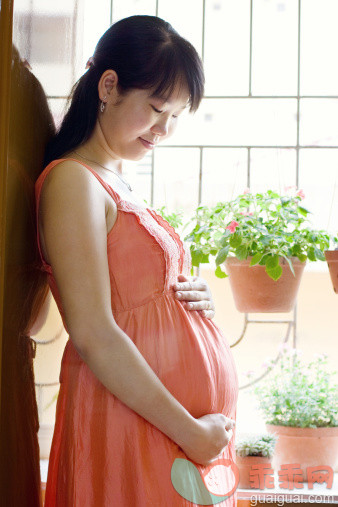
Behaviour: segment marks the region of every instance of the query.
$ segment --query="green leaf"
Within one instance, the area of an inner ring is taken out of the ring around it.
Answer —
[[[234,248],[236,248],[240,246],[242,242],[242,238],[240,233],[235,232],[230,239],[230,246]]]
[[[236,256],[239,260],[243,260],[247,258],[247,247],[245,245],[241,245],[235,250],[235,254]]]
[[[229,229],[228,231],[227,229],[220,240],[220,243],[222,247],[226,246],[227,245],[229,241],[229,237],[231,233],[230,233]]]
[[[259,262],[259,265],[265,265],[268,258],[268,255],[264,254]]]
[[[197,249],[191,251],[192,266],[196,266],[197,267],[202,263],[208,263],[209,261],[209,256],[208,254],[204,254],[201,250]]]
[[[215,275],[219,278],[224,278],[229,276],[224,272],[222,270],[220,266],[217,266],[217,267],[215,271]]]
[[[270,277],[271,278],[276,281],[279,279],[282,274],[282,268],[279,264],[277,267],[270,269],[266,268],[266,271],[267,273]]]
[[[325,258],[325,257],[324,253],[318,248],[316,246],[314,249],[314,254],[315,252],[316,259],[323,261],[327,260]]]
[[[229,246],[222,248],[219,252],[217,256],[215,261],[217,266],[218,266],[223,263],[226,259],[228,255],[229,251]]]
[[[272,255],[274,256],[269,256],[266,261],[266,266],[268,270],[276,268],[279,264],[279,256],[277,255]]]
[[[307,256],[310,261],[316,261],[316,257],[314,247],[310,247],[308,251]]]
[[[306,208],[299,206],[298,205],[298,209],[300,213],[300,214],[306,217],[310,212]]]
[[[252,258],[250,264],[250,266],[253,266],[259,263],[261,260],[263,256],[263,254],[261,253],[256,253]]]

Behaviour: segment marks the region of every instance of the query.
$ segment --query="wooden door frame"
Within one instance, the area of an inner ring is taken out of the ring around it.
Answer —
[[[11,80],[12,43],[13,25],[13,6],[14,0],[1,0],[0,15],[0,67],[2,71],[2,77],[0,81],[0,331],[0,387],[1,385],[3,336],[2,332],[4,323],[3,318],[4,287],[5,273],[5,244],[6,222],[6,208],[7,186],[9,136],[10,102],[9,98],[10,94]],[[0,412],[1,410],[1,388],[0,389]]]

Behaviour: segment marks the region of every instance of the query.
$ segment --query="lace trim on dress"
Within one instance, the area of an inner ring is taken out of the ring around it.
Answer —
[[[169,223],[163,219],[163,224],[160,224],[158,220],[156,220],[154,211],[149,208],[143,208],[122,199],[121,199],[117,206],[120,210],[134,214],[141,226],[143,226],[156,241],[163,250],[166,266],[164,290],[168,289],[172,284],[176,282],[176,273],[179,271],[182,259],[182,252],[180,247],[170,233],[165,225],[171,227]],[[181,240],[179,240],[182,246],[183,246]],[[151,216],[153,220],[150,219]]]

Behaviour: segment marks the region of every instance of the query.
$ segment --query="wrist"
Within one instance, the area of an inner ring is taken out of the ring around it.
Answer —
[[[196,419],[188,413],[188,414],[182,425],[180,425],[179,433],[175,441],[179,446],[184,447],[188,447],[192,446],[193,448],[195,442],[200,438],[201,431],[201,427],[198,420]]]

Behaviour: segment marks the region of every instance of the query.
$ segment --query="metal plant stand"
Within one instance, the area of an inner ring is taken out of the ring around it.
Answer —
[[[244,322],[242,331],[238,339],[231,344],[230,343],[230,347],[234,347],[240,343],[243,339],[247,330],[249,324],[286,324],[286,332],[284,337],[281,343],[281,346],[287,344],[289,340],[291,335],[291,331],[293,330],[292,343],[292,347],[296,349],[297,341],[297,324],[297,304],[293,311],[293,318],[289,320],[270,320],[266,319],[256,320],[250,320],[247,313],[244,314]],[[279,351],[276,357],[272,361],[273,366],[267,369],[260,375],[254,379],[239,387],[239,389],[244,389],[258,382],[265,377],[278,362],[283,352]]]

